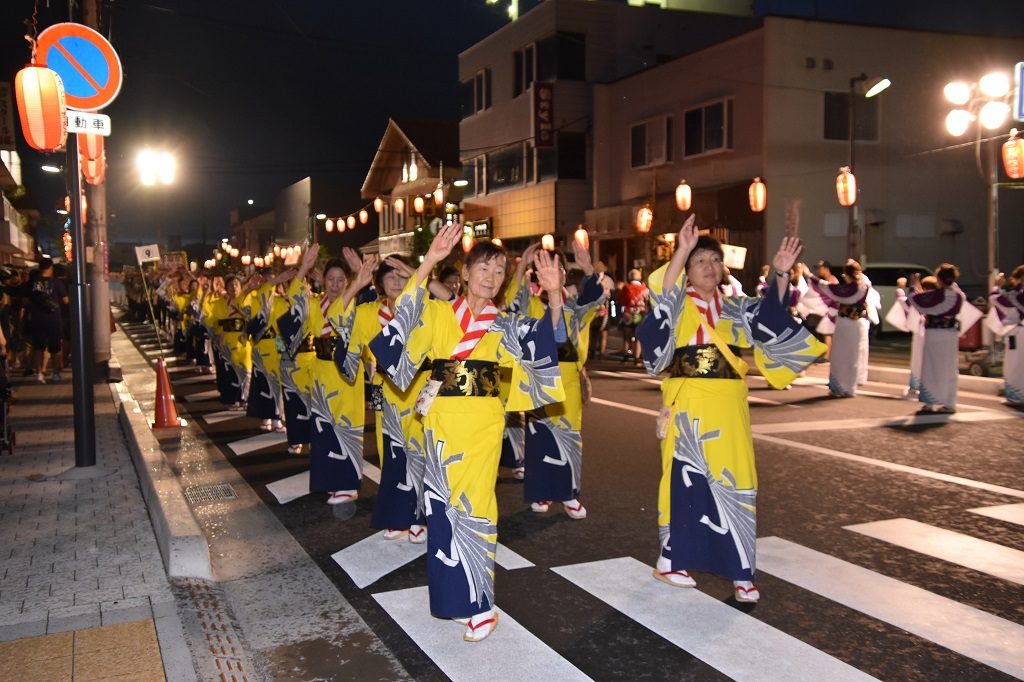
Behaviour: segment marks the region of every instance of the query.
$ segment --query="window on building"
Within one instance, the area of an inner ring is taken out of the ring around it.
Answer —
[[[476,168],[478,160],[474,158],[464,161],[462,165],[462,178],[468,183],[463,188],[463,198],[474,197],[477,193]]]
[[[535,149],[533,143],[528,141],[525,144],[524,160],[525,164],[525,175],[527,184],[533,183],[535,180]]]
[[[684,111],[684,156],[689,157],[726,151],[733,148],[733,102],[731,98],[726,98]]]
[[[494,191],[509,187],[522,185],[524,181],[523,165],[523,146],[519,144],[487,155],[486,159],[487,167],[487,186],[488,192]]]
[[[630,164],[632,168],[640,168],[672,162],[672,116],[663,116],[633,125],[630,130]]]
[[[461,84],[461,109],[462,119],[474,114],[492,107],[491,74],[491,69],[482,69],[472,79]]]
[[[534,81],[535,77],[535,47],[531,44],[513,53],[514,67],[514,88],[513,97],[517,97],[524,92],[528,90]]]
[[[825,92],[824,97],[824,139],[849,141],[849,109],[850,101],[848,92]],[[878,98],[865,98],[857,95],[855,106],[855,140],[878,141],[879,118]]]
[[[570,132],[560,131],[557,135],[557,160],[558,178],[563,179],[586,179],[586,134],[581,132]]]
[[[562,80],[586,80],[585,34],[558,33],[553,36],[540,41],[536,45],[536,80],[544,82]]]

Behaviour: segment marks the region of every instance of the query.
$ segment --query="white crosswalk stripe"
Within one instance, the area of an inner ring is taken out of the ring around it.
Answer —
[[[245,416],[245,413],[241,411],[227,410],[205,414],[201,417],[205,422],[212,425],[240,418]]]
[[[1024,552],[957,532],[933,526],[910,519],[898,518],[847,526],[843,528],[901,547],[1019,584],[1024,585]]]
[[[777,537],[758,539],[758,569],[793,584],[924,638],[1011,675],[1024,678],[1024,658],[1020,654],[1019,644],[1024,643],[1024,627],[947,598]]]
[[[305,471],[271,483],[266,486],[268,491],[272,493],[280,504],[285,504],[299,498],[309,494],[309,471]]]
[[[195,393],[184,397],[185,402],[197,402],[211,400],[219,397],[219,391],[214,389],[203,392]]]
[[[428,592],[426,586],[375,594],[374,598],[382,607],[448,677],[457,682],[465,680],[589,680],[589,678],[507,614],[498,609],[500,616],[499,625],[492,635],[482,642],[469,645],[458,640],[465,627],[452,621],[439,620],[430,615]]]
[[[969,512],[1020,525],[1024,525],[1024,503],[1002,505],[970,509]]]
[[[287,437],[285,433],[272,432],[263,433],[236,441],[229,443],[228,446],[235,454],[240,456],[248,454],[274,446],[287,443]]]
[[[810,681],[869,680],[874,679],[855,668],[696,589],[675,588],[654,579],[651,574],[653,568],[630,557],[552,568],[557,574],[726,675],[736,680],[806,680]],[[743,642],[742,656],[737,653],[736,642]]]

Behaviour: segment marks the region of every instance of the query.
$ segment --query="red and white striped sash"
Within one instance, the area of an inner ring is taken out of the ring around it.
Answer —
[[[378,309],[378,320],[382,329],[393,319],[393,315],[389,307],[386,303],[381,303]]]
[[[451,359],[467,359],[479,342],[487,332],[498,314],[497,308],[489,301],[479,315],[474,319],[467,301],[464,297],[460,296],[453,301],[452,305],[456,318],[463,332],[462,338],[451,355]]]
[[[693,287],[687,287],[686,293],[711,329],[715,328],[720,318],[722,309],[722,299],[720,293],[715,290],[712,301],[705,301],[696,291]],[[694,337],[688,341],[688,345],[700,345],[712,343],[710,337],[705,331],[703,326],[698,326]]]
[[[333,327],[328,316],[328,312],[331,302],[325,294],[320,301],[320,308],[323,319],[323,324],[320,331],[320,337],[325,337],[333,335]]]

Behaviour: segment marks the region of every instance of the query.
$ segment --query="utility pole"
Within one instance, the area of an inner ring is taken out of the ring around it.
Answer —
[[[87,189],[89,206],[92,212],[91,229],[92,235],[93,259],[90,279],[91,295],[93,354],[93,362],[106,375],[111,354],[110,349],[110,312],[108,256],[109,250],[107,231],[106,182],[96,185],[89,185]],[[99,0],[82,0],[82,15],[84,24],[102,34]]]

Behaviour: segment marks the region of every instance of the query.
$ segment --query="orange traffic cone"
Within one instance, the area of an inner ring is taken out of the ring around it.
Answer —
[[[177,413],[166,367],[162,357],[157,362],[156,370],[157,374],[157,380],[155,406],[155,421],[152,428],[176,428],[181,426],[180,420]]]

